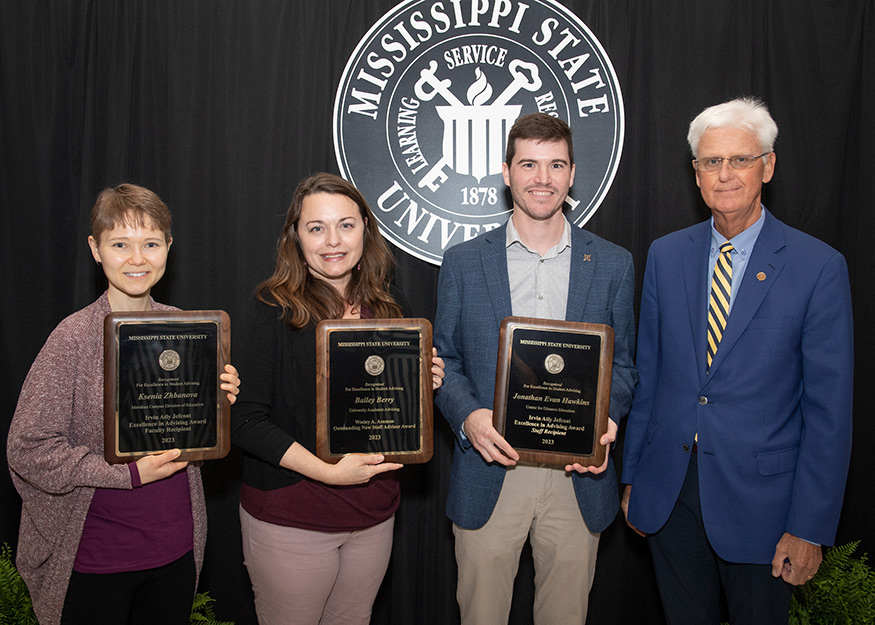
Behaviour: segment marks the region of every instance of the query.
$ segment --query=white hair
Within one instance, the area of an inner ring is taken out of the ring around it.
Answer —
[[[778,132],[777,126],[770,114],[766,105],[761,101],[752,97],[742,97],[707,108],[703,111],[690,123],[687,139],[694,158],[698,158],[698,148],[700,140],[707,130],[715,128],[734,128],[746,131],[755,136],[763,152],[772,152]]]

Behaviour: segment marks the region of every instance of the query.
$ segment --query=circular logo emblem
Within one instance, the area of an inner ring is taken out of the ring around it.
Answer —
[[[555,354],[549,354],[545,359],[544,365],[547,372],[555,375],[561,372],[565,366],[564,360],[561,355],[553,353]]]
[[[572,128],[576,165],[575,182],[566,203],[566,216],[580,227],[592,216],[607,193],[619,164],[624,134],[623,102],[615,72],[599,41],[576,15],[552,0],[480,2],[469,0],[411,0],[394,7],[363,37],[348,62],[337,91],[334,114],[335,149],[341,173],[364,193],[386,237],[409,254],[438,265],[446,248],[504,224],[512,207],[502,176],[507,134],[517,117],[540,111],[564,119]]]
[[[372,355],[367,358],[365,362],[365,369],[370,375],[375,376],[379,375],[385,370],[385,364],[383,358],[377,355]]]
[[[164,350],[159,357],[159,366],[166,371],[172,371],[179,367],[181,361],[180,356],[175,350]]]

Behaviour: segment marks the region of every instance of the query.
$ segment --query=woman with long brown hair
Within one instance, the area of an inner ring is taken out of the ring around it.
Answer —
[[[387,568],[391,550],[394,516],[401,498],[396,463],[385,463],[382,455],[348,454],[336,464],[325,463],[314,455],[316,436],[316,363],[315,324],[324,319],[390,318],[403,316],[405,309],[399,293],[389,285],[395,262],[362,195],[352,184],[335,175],[319,172],[298,184],[278,241],[275,273],[257,288],[254,314],[244,340],[237,342],[241,376],[247,378],[247,394],[233,407],[232,440],[246,451],[240,509],[244,558],[253,585],[259,624],[369,623],[373,601]],[[435,389],[442,384],[443,362],[435,357],[432,369]]]

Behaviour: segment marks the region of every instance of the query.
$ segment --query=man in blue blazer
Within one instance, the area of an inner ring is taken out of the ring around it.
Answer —
[[[629,525],[647,535],[668,623],[708,624],[720,622],[719,594],[723,585],[733,625],[748,623],[786,623],[793,585],[803,584],[815,574],[821,561],[821,545],[834,542],[850,455],[853,351],[851,301],[846,264],[841,254],[820,241],[781,223],[761,205],[761,189],[774,175],[777,126],[762,103],[745,97],[706,109],[691,123],[689,135],[698,185],[713,219],[655,240],[648,255],[642,296],[637,359],[640,382],[628,421],[623,461],[624,507]]]
[[[577,464],[563,467],[517,462],[520,457],[491,424],[500,324],[510,315],[607,324],[614,328],[615,339],[610,408],[610,429],[599,442],[608,446],[615,438],[618,422],[628,411],[637,377],[631,360],[634,349],[633,293],[634,283],[631,255],[625,250],[570,224],[561,211],[575,173],[571,132],[565,122],[541,113],[521,117],[510,131],[503,173],[515,204],[508,224],[447,250],[439,277],[435,343],[446,364],[446,379],[435,401],[457,437],[447,508],[454,529],[459,577],[457,595],[464,625],[506,625],[520,553],[527,537],[531,538],[536,571],[534,623],[584,623],[593,574],[599,534],[615,517],[619,506],[618,487],[610,456],[602,466],[588,469]]]

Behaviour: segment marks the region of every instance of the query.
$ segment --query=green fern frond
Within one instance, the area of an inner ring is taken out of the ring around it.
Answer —
[[[0,625],[39,625],[33,610],[32,603],[27,587],[17,570],[14,564],[11,547],[5,542],[0,549]]]
[[[821,566],[813,579],[796,589],[791,600],[790,611],[790,625],[834,624],[839,625],[875,625],[875,571],[867,565],[867,554],[854,559],[852,555],[859,545],[859,540],[851,543],[826,550]]]
[[[206,592],[195,594],[190,620],[192,625],[235,625],[234,622],[222,621],[217,621],[212,605],[216,601]]]

